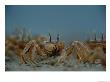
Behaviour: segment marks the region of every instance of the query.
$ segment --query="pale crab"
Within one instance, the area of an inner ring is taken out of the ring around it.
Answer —
[[[87,63],[85,62],[92,63],[96,63],[97,60],[100,60],[100,62],[98,62],[105,66],[106,64],[106,56],[103,51],[102,47],[97,47],[93,50],[91,50],[89,46],[84,42],[77,41],[73,41],[75,42],[71,42],[73,43],[70,45],[71,46],[63,50],[62,51],[60,58],[59,58],[57,63],[60,63],[65,61],[70,55],[74,55],[75,54],[77,58],[78,62],[82,62]]]
[[[55,56],[59,56],[62,52],[62,51],[64,48],[64,42],[59,41],[59,39],[57,36],[57,41],[51,41],[51,36],[49,40],[50,41],[45,41],[38,43],[36,40],[32,40],[28,42],[23,50],[22,54],[21,52],[21,56],[20,60],[22,60],[21,63],[27,63],[36,64],[36,58],[38,55],[41,56],[48,56],[46,57]]]

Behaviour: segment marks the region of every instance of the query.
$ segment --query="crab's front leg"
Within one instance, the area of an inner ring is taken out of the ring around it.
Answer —
[[[37,55],[44,56],[46,55],[43,48],[42,50],[39,45],[36,43],[35,46],[37,54]]]
[[[29,59],[32,64],[37,64],[35,60],[36,60],[37,55],[43,56],[44,54],[42,50],[38,44],[37,43],[33,43],[31,47],[30,46],[29,55]]]
[[[33,55],[36,55],[34,54],[33,54],[33,50],[35,46],[35,41],[33,40],[31,41],[30,42],[26,44],[25,48],[24,48],[22,53],[21,54],[20,58],[22,63],[27,63],[28,62],[32,64],[32,63],[36,64],[35,63],[33,60]],[[35,51],[34,50],[34,52],[35,52]]]
[[[58,62],[56,63],[60,63],[63,62],[73,53],[74,49],[74,47],[72,46],[68,47],[70,48],[64,49],[62,50],[61,55],[58,59]]]
[[[64,61],[67,55],[65,50],[63,49],[61,53],[61,55],[62,56],[58,57],[58,59],[57,63],[60,63]]]
[[[20,60],[20,64],[27,64],[27,63],[23,55],[22,56],[22,52],[19,58]]]
[[[21,64],[25,64],[26,62],[23,55],[22,49],[20,49],[17,45],[15,48],[15,52],[19,60],[20,65]]]
[[[34,45],[31,49],[30,47],[29,56],[29,60],[31,64],[38,64],[34,61],[33,57],[35,56],[35,51],[37,50],[34,49]],[[34,51],[33,52],[33,50],[34,50]]]

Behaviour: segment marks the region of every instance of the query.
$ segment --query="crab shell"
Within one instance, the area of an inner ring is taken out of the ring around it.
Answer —
[[[61,52],[64,48],[64,43],[62,42],[44,42],[46,43],[40,44],[40,48],[41,48],[43,52],[49,56],[60,55]]]

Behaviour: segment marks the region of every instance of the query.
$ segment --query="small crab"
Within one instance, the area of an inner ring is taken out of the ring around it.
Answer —
[[[103,51],[102,47],[97,47],[93,50],[91,50],[85,42],[76,41],[72,42],[72,43],[68,48],[63,50],[62,53],[62,54],[59,58],[57,63],[59,63],[65,61],[66,58],[69,58],[67,57],[73,54],[75,54],[77,58],[78,62],[79,64],[79,62],[83,62],[86,63],[86,62],[90,63],[94,63],[98,60],[100,60],[100,63],[105,66],[106,64],[106,57]]]
[[[51,41],[51,36],[49,41],[44,41],[40,43],[36,43],[38,42],[36,40],[32,40],[28,42],[23,50],[21,57],[22,56],[21,58],[23,62],[23,63],[27,63],[30,62],[36,64],[36,60],[35,62],[36,58],[37,55],[41,56],[45,56],[49,57],[54,56],[59,56],[64,48],[64,42],[60,42],[58,37],[57,40],[58,41]]]

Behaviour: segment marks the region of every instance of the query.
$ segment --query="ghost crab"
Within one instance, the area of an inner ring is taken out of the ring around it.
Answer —
[[[32,64],[36,64],[36,58],[38,55],[41,56],[51,57],[52,56],[59,56],[64,48],[64,42],[60,42],[59,39],[59,34],[57,37],[57,41],[51,41],[51,37],[49,33],[50,38],[49,41],[44,41],[39,43],[38,44],[36,40],[32,40],[28,42],[23,50],[24,51],[20,54],[22,54],[21,57],[22,62],[20,63],[26,63],[30,62]]]
[[[100,64],[104,65],[105,67],[106,65],[106,56],[103,51],[103,48],[101,47],[97,47],[93,50],[91,50],[87,44],[88,43],[77,41],[76,41],[72,42],[72,43],[68,48],[63,50],[60,57],[59,58],[57,63],[59,63],[63,62],[71,55],[76,55],[76,57],[78,61],[78,63],[83,62],[84,63],[88,62],[89,63],[96,63],[97,60],[100,60]]]

